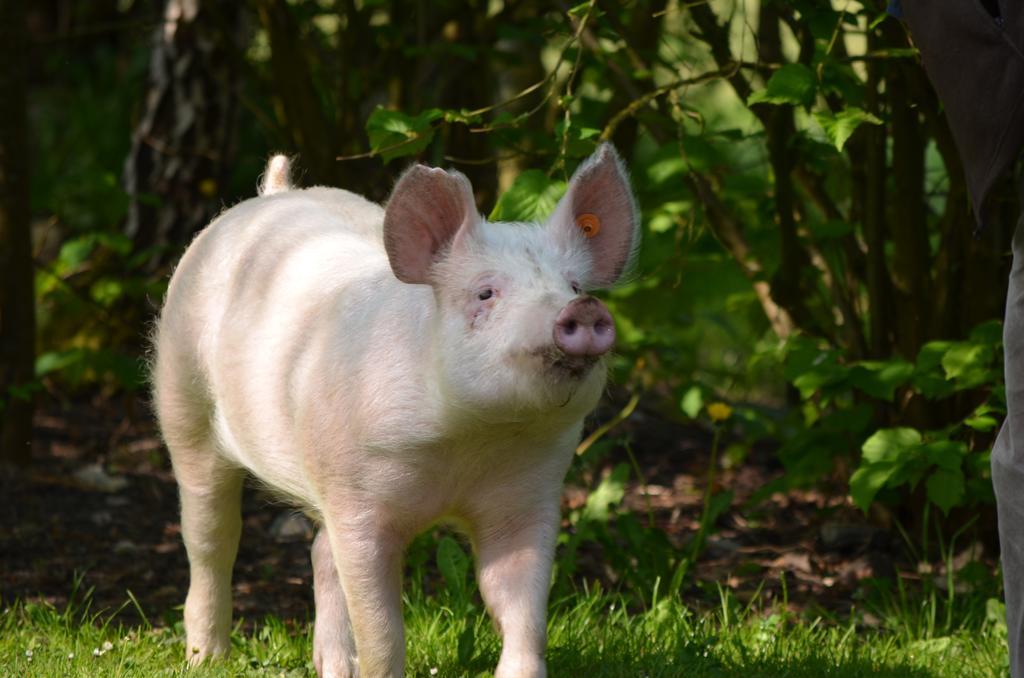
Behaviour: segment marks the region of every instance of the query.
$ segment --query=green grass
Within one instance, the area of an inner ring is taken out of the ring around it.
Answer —
[[[993,676],[1006,674],[1005,629],[995,614],[959,614],[943,620],[941,599],[924,597],[916,601],[893,599],[875,610],[883,630],[870,630],[855,622],[857,615],[844,622],[799,616],[777,609],[743,610],[729,594],[722,594],[719,608],[696,613],[678,601],[660,600],[641,610],[626,609],[620,596],[586,591],[552,603],[549,631],[548,663],[551,676],[735,676]],[[71,605],[63,611],[39,603],[15,603],[0,612],[0,674],[18,676],[185,676],[183,636],[180,622],[161,628],[122,626],[108,613],[88,613],[88,604]],[[468,616],[455,614],[442,601],[420,597],[406,601],[407,676],[488,676],[498,660],[499,642],[477,606]],[[312,676],[310,625],[267,618],[249,634],[235,630],[230,658],[186,674],[190,676]]]

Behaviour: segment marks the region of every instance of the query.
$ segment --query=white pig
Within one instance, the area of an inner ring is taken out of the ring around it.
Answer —
[[[397,676],[403,673],[405,645],[400,600],[402,552],[414,535],[441,521],[465,531],[474,546],[480,592],[504,642],[496,677],[545,676],[546,605],[559,517],[560,490],[585,418],[603,392],[606,374],[603,358],[615,341],[614,323],[606,307],[585,291],[614,284],[628,268],[639,241],[636,207],[624,169],[611,145],[604,145],[577,170],[553,215],[544,224],[488,223],[476,210],[471,186],[463,174],[415,165],[402,175],[384,209],[357,195],[333,188],[291,189],[288,159],[278,155],[269,163],[260,195],[222,213],[189,247],[172,277],[155,336],[154,395],[159,421],[180,487],[182,533],[190,564],[190,585],[183,611],[191,664],[228,652],[231,621],[231,573],[239,539],[241,487],[247,472],[309,513],[321,525],[312,548],[315,599],[314,662],[320,676]]]

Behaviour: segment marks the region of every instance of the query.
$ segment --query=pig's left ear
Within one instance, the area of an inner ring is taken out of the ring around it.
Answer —
[[[617,282],[628,268],[639,243],[639,223],[636,205],[625,169],[615,149],[605,142],[577,170],[570,181],[566,192],[549,221],[549,227],[554,229],[558,236],[574,244],[583,243],[590,253],[592,265],[585,287],[607,287]]]
[[[430,269],[439,257],[459,235],[470,229],[480,220],[470,183],[463,174],[415,164],[400,177],[386,205],[383,229],[385,247],[392,270],[399,280],[411,284],[431,282]]]

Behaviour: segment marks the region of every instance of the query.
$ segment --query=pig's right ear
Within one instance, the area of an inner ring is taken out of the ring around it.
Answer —
[[[439,256],[455,239],[460,230],[471,228],[479,219],[470,183],[463,174],[415,164],[400,177],[386,205],[383,229],[385,247],[392,270],[399,280],[410,284],[429,283],[429,271]]]

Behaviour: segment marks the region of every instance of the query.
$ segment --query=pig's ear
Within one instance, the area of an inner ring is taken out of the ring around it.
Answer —
[[[639,226],[637,209],[626,171],[612,144],[604,143],[578,169],[570,181],[565,195],[556,208],[549,225],[562,238],[574,243],[582,242],[591,253],[592,267],[585,285],[593,288],[610,286],[619,280],[628,268],[639,243]]]
[[[398,181],[386,205],[383,230],[385,247],[391,267],[396,277],[404,283],[429,283],[429,271],[440,253],[454,240],[460,229],[472,227],[479,219],[470,183],[463,174],[416,164],[405,172]]]

